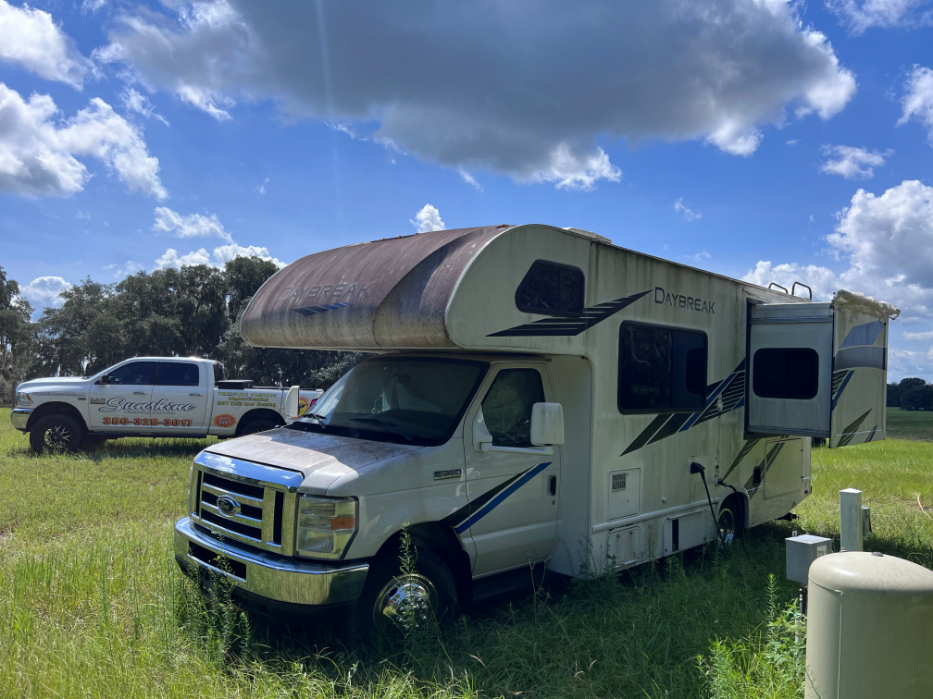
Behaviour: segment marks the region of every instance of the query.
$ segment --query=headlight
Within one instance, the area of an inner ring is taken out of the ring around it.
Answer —
[[[357,525],[357,502],[350,498],[331,498],[308,495],[298,495],[297,549],[301,553],[320,558],[336,559],[341,557],[356,531]]]
[[[28,393],[22,392],[16,392],[16,400],[17,404],[24,405],[31,405],[33,401],[31,397]]]

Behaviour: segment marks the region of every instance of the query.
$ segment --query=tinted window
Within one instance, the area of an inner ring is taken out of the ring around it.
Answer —
[[[705,333],[627,322],[620,326],[618,404],[620,412],[692,412],[703,408],[707,383],[707,339]]]
[[[482,403],[483,414],[487,428],[493,437],[493,444],[497,446],[530,447],[530,425],[533,404],[544,401],[543,387],[539,371],[532,369],[509,369],[499,372]]]
[[[584,309],[584,274],[579,268],[539,260],[534,263],[522,281],[516,293],[516,305],[520,311],[553,315],[579,315]]]
[[[124,385],[152,385],[154,376],[158,362],[148,361],[141,361],[126,364],[110,372],[109,376],[112,383]]]
[[[753,386],[755,394],[762,397],[792,399],[809,399],[815,397],[818,391],[819,359],[817,352],[809,348],[769,348],[757,350],[754,355],[754,367]]]
[[[224,368],[222,364],[218,363],[213,363],[213,369],[214,383],[225,380]]]
[[[363,431],[366,437],[406,444],[435,444],[445,442],[455,429],[484,374],[487,365],[477,362],[426,358],[386,357],[360,362],[339,380],[314,403],[313,418],[307,415],[299,423],[320,426],[324,431],[357,437]]]
[[[188,362],[164,362],[161,366],[158,385],[167,386],[196,386],[200,385],[199,374],[199,368],[197,364]]]

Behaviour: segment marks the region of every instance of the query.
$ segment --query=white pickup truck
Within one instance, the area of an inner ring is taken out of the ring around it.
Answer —
[[[62,377],[35,379],[18,385],[11,417],[14,428],[29,434],[31,448],[37,453],[58,450],[76,451],[83,443],[121,437],[203,438],[208,435],[235,437],[267,430],[286,424],[309,408],[323,391],[298,389],[298,407],[295,415],[286,416],[285,401],[289,389],[277,387],[254,387],[249,380],[224,380],[222,364],[213,360],[195,358],[137,357],[119,363],[91,377]]]

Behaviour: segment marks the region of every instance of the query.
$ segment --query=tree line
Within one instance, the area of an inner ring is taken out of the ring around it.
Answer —
[[[928,384],[922,378],[913,377],[904,379],[897,383],[888,383],[887,406],[892,407],[898,407],[905,410],[933,410],[933,384]]]
[[[16,385],[28,379],[46,376],[90,375],[132,356],[198,356],[222,361],[228,378],[251,378],[258,384],[300,385],[309,388],[326,388],[361,358],[360,354],[302,350],[262,349],[248,346],[239,335],[238,321],[255,292],[277,269],[273,262],[256,257],[237,257],[218,269],[204,264],[137,273],[110,285],[87,279],[62,293],[63,303],[59,308],[46,308],[36,322],[31,320],[34,310],[19,294],[19,285],[0,268],[0,404],[11,404]]]

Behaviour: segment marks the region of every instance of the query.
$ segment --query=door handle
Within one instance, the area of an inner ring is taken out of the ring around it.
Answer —
[[[203,394],[199,393],[190,393],[189,396],[198,397],[202,397]]]
[[[133,394],[136,395],[146,395],[146,392],[140,391],[134,391]]]
[[[549,492],[551,496],[556,496],[557,488],[557,476],[551,475],[549,482]]]

